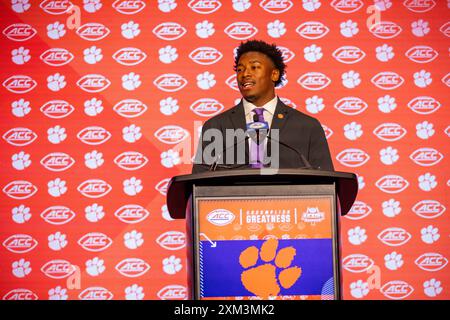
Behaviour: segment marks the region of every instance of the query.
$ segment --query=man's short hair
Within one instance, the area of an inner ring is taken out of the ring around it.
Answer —
[[[271,59],[274,64],[275,68],[279,70],[280,74],[279,79],[275,83],[275,87],[279,86],[282,82],[284,80],[285,74],[286,65],[283,58],[281,50],[274,44],[269,44],[261,40],[249,40],[240,44],[236,51],[234,70],[236,73],[239,59],[244,53],[251,52],[259,52],[264,54]]]

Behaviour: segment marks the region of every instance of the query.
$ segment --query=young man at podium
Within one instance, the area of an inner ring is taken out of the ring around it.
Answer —
[[[241,44],[237,49],[234,65],[239,89],[242,96],[240,103],[228,110],[206,121],[202,128],[202,132],[196,155],[192,172],[197,173],[219,169],[229,169],[262,168],[266,167],[277,168],[309,168],[333,171],[333,164],[325,135],[321,125],[318,120],[299,111],[285,105],[275,93],[275,88],[281,84],[284,78],[286,65],[283,60],[282,53],[275,45],[258,40],[250,40]]]

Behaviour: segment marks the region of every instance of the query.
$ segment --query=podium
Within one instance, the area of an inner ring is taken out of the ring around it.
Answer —
[[[171,217],[175,219],[186,219],[188,290],[188,299],[341,299],[341,282],[339,217],[349,211],[355,201],[358,189],[357,176],[352,173],[306,169],[280,169],[272,173],[256,169],[212,171],[172,177],[168,187],[167,204]]]

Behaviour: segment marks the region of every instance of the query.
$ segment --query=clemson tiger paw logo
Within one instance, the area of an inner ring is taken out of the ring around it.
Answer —
[[[245,269],[241,275],[241,282],[247,290],[256,295],[265,298],[272,296],[277,296],[281,290],[280,286],[285,289],[291,288],[301,276],[302,268],[295,266],[290,267],[293,260],[296,254],[296,248],[289,246],[278,251],[278,239],[269,239],[262,244],[260,251],[254,246],[245,249],[239,256],[239,263]],[[262,260],[258,263],[259,258]],[[279,273],[277,271],[281,269]]]

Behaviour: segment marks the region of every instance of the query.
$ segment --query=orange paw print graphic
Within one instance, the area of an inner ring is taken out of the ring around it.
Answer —
[[[240,265],[246,269],[241,275],[241,281],[245,288],[252,293],[263,298],[268,298],[271,296],[277,296],[281,290],[280,285],[287,290],[294,285],[300,277],[302,272],[301,268],[296,266],[290,267],[296,253],[295,247],[287,247],[277,251],[278,247],[278,239],[269,239],[262,244],[260,251],[254,246],[248,248],[241,252],[239,259]],[[256,266],[258,258],[267,263]],[[282,269],[277,277],[277,268]]]

